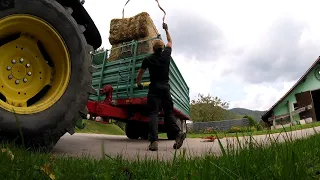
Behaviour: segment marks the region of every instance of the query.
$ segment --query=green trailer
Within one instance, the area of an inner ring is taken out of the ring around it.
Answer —
[[[148,124],[147,99],[149,80],[149,74],[147,70],[142,79],[142,83],[144,87],[141,91],[135,83],[137,74],[144,58],[151,54],[144,51],[142,46],[146,46],[150,45],[150,42],[157,38],[162,38],[159,36],[143,41],[132,40],[134,41],[124,43],[120,46],[94,54],[93,55],[93,62],[95,71],[92,75],[92,87],[96,90],[97,94],[90,96],[87,106],[89,111],[90,116],[99,116],[106,120],[112,119],[124,122],[127,124],[125,130],[128,138],[133,139],[141,138],[146,139],[148,136]],[[171,93],[174,104],[174,114],[178,121],[178,125],[186,132],[186,120],[190,120],[190,107],[189,88],[179,70],[173,59],[171,59],[170,68],[170,79]],[[163,111],[159,111],[159,132],[166,132],[169,139],[175,139],[170,133],[166,131],[163,115]],[[114,60],[108,60],[111,51],[118,52],[118,58]]]

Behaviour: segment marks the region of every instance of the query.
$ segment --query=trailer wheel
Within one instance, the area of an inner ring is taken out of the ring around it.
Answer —
[[[180,120],[181,122],[181,129],[183,133],[187,133],[187,125],[186,120]]]
[[[177,118],[177,123],[182,132],[187,133],[187,127],[186,120],[181,120]],[[167,136],[169,140],[175,140],[176,136],[175,138],[175,134],[171,133],[173,132],[167,131]]]
[[[128,122],[125,127],[125,131],[126,135],[129,139],[139,139],[140,135],[139,126],[139,124],[134,122]]]
[[[145,133],[141,135],[140,138],[144,140],[148,140],[148,138],[149,134],[147,133]]]
[[[149,123],[145,122],[141,122],[139,128],[140,128],[139,132],[140,130],[140,138],[144,140],[148,140],[149,132]]]
[[[175,136],[173,133],[167,132],[167,136],[168,140],[175,140],[176,137]]]
[[[71,15],[73,13],[71,8],[61,6],[57,1],[51,0],[16,0],[12,1],[1,1],[0,6],[0,96],[0,136],[2,140],[12,140],[17,138],[16,144],[24,141],[26,146],[48,151],[52,149],[59,139],[67,132],[73,135],[76,122],[80,118],[80,111],[84,114],[89,93],[94,93],[91,84],[92,79],[90,71],[91,65],[91,58],[89,54],[93,49],[92,46],[88,45],[84,36],[85,27],[78,24]],[[23,139],[19,135],[19,127],[22,129]],[[15,123],[17,119],[19,124]]]

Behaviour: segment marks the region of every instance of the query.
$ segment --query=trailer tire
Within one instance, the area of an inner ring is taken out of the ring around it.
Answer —
[[[129,139],[139,139],[140,135],[139,128],[140,130],[139,125],[139,124],[135,122],[128,122],[125,127],[125,131],[126,135]]]
[[[11,38],[11,32],[20,33],[26,33],[31,45],[22,47],[23,43],[14,47],[17,48],[21,45],[21,53],[24,47],[25,62],[29,61],[35,62],[35,57],[41,58],[40,56],[34,56],[33,52],[41,52],[42,60],[46,60],[51,59],[54,66],[51,82],[51,89],[43,96],[44,100],[33,106],[23,107],[17,107],[13,104],[9,104],[0,99],[0,140],[11,140],[17,139],[15,143],[21,144],[23,141],[25,146],[40,150],[51,151],[62,135],[68,132],[73,135],[76,121],[81,118],[80,114],[85,114],[89,93],[94,93],[91,84],[92,79],[90,70],[92,61],[89,53],[93,50],[92,46],[88,45],[83,34],[86,30],[84,26],[77,24],[73,17],[71,8],[61,6],[56,0],[15,0],[13,1],[0,1],[0,32],[2,36],[7,35]],[[31,39],[36,39],[40,41],[47,52],[47,56],[40,51],[30,51],[37,46],[32,46]],[[6,57],[6,53],[0,53],[1,58],[0,69],[6,62],[11,62]],[[8,77],[0,73],[0,87],[6,84],[2,84],[1,79]],[[10,18],[15,23],[9,32]],[[47,28],[51,30],[52,36],[46,36]],[[62,40],[47,43],[50,38]],[[50,92],[58,94],[50,99]],[[63,84],[66,83],[60,90],[58,84]],[[58,55],[54,52],[66,52]],[[40,72],[33,72],[34,77]],[[69,65],[62,70],[62,69],[64,64]],[[0,96],[4,94],[0,88]],[[29,81],[32,86],[33,78]],[[20,128],[23,136],[20,136]],[[18,119],[19,125],[15,124]],[[50,71],[43,71],[44,74]],[[12,51],[6,51],[10,54]],[[15,109],[14,113],[11,108]],[[4,72],[1,68],[0,72]],[[47,41],[44,37],[48,38]],[[46,66],[40,67],[45,68]]]
[[[139,129],[140,137],[140,138],[144,140],[148,140],[149,132],[149,123],[147,122],[141,122],[139,126],[140,130]]]
[[[148,140],[149,139],[148,136],[149,136],[148,133],[145,133],[139,137],[144,140]]]
[[[176,137],[173,133],[167,132],[167,136],[168,140],[175,140],[176,138]]]
[[[188,131],[186,120],[180,120],[181,122],[181,129],[183,133],[187,133]]]
[[[179,127],[183,133],[187,133],[187,127],[186,120],[181,120],[177,118],[177,123]],[[171,133],[173,132],[167,131],[167,136],[168,140],[174,140],[176,139],[175,134]]]

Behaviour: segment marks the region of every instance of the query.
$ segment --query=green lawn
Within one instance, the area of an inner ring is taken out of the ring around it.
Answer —
[[[234,137],[238,135],[241,136],[256,135],[271,134],[285,132],[291,131],[305,129],[320,126],[320,122],[313,122],[315,123],[300,125],[298,125],[284,128],[272,130],[266,130],[249,132],[237,133],[220,133],[214,134],[216,133],[208,134],[189,133],[187,138],[202,138],[207,137],[213,135],[218,135],[218,137]],[[166,137],[166,134],[161,134],[161,137]]]
[[[272,130],[266,130],[249,132],[231,133],[224,132],[220,132],[216,134],[214,133],[205,133],[207,134],[201,133],[188,133],[187,137],[190,138],[202,138],[210,136],[214,136],[219,135],[217,136],[221,138],[224,137],[230,137],[243,136],[257,135],[270,134],[285,132],[310,128],[320,126],[320,122],[313,122],[315,123],[300,125],[298,125],[284,128]],[[166,133],[162,133],[158,135],[160,136],[158,137],[166,138],[168,138],[167,137]]]
[[[76,128],[76,132],[79,133],[91,133],[99,134],[120,135],[125,135],[124,131],[121,128],[114,124],[105,124],[88,120],[82,120],[86,123],[86,127],[84,129],[80,129]],[[320,122],[316,122],[314,123],[302,125],[298,125],[290,127],[273,130],[266,130],[249,132],[239,133],[238,134],[238,135],[243,136],[251,135],[257,135],[270,134],[283,132],[288,131],[298,130],[315,127],[320,126]],[[187,134],[188,138],[202,138],[214,135],[214,136],[217,135],[213,133],[211,134],[204,134],[191,133]],[[237,133],[217,133],[218,137],[233,137],[237,136],[237,134]],[[166,133],[162,133],[158,135],[162,138],[167,138],[167,137]]]
[[[306,139],[293,142],[289,140],[285,143],[281,143],[273,142],[271,146],[263,146],[252,143],[238,150],[228,149],[224,149],[222,156],[218,157],[209,154],[202,157],[194,158],[188,158],[181,154],[176,156],[173,160],[167,161],[144,159],[143,158],[135,161],[129,161],[125,160],[120,157],[114,158],[105,157],[104,159],[96,160],[85,157],[81,158],[62,157],[62,156],[55,157],[50,154],[33,153],[25,150],[3,145],[0,154],[0,179],[10,180],[21,179],[25,180],[34,179],[49,179],[49,177],[57,179],[95,180],[106,179],[119,179],[123,180],[134,179],[191,179],[215,179],[219,180],[226,179],[241,179],[245,180],[256,179],[320,179],[320,135],[315,135]]]
[[[74,128],[76,129],[75,132],[78,133],[89,133],[100,134],[117,135],[123,135],[125,134],[123,130],[118,126],[114,124],[104,124],[102,123],[89,120],[83,120],[83,121],[86,125],[87,126],[83,129]]]

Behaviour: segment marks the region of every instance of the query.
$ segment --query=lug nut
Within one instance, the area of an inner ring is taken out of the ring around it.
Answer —
[[[11,70],[11,67],[9,66],[7,66],[7,70]]]
[[[25,78],[22,80],[26,83],[28,81],[27,78]]]
[[[23,57],[22,59],[21,57],[20,62],[23,63],[24,61]]]
[[[10,74],[8,77],[8,79],[12,79],[14,77]]]
[[[30,64],[26,64],[26,67],[29,68],[30,66]]]
[[[32,73],[30,72],[27,73],[30,77]]]
[[[14,63],[15,65],[16,61],[14,58],[11,62],[12,62],[13,65]]]
[[[18,84],[19,84],[19,80],[16,80],[15,83]]]

